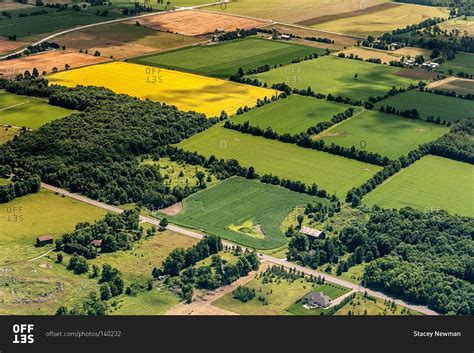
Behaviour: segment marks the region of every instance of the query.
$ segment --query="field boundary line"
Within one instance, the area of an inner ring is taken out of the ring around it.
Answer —
[[[23,105],[29,103],[29,101],[24,102],[20,103],[4,108],[0,109],[0,111],[4,111],[10,109]]]

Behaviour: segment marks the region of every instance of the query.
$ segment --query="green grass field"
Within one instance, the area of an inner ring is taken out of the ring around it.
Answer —
[[[366,111],[355,117],[346,120],[330,129],[323,131],[317,138],[321,138],[328,144],[334,143],[341,146],[348,147],[354,146],[358,149],[378,153],[391,159],[395,159],[403,155],[407,155],[411,150],[415,150],[420,145],[435,140],[449,131],[448,127],[419,120],[408,119],[394,114],[388,114],[375,111]]]
[[[0,124],[21,127],[25,126],[32,129],[36,129],[47,123],[57,119],[60,119],[65,117],[72,113],[72,111],[50,105],[46,100],[42,99],[8,93],[4,91],[0,91]]]
[[[366,62],[336,57],[331,55],[282,67],[258,74],[249,76],[268,83],[269,85],[283,82],[294,88],[305,89],[309,86],[316,92],[325,94],[340,95],[344,97],[349,97],[356,100],[361,99],[365,99],[371,96],[377,96],[382,95],[389,91],[393,86],[398,87],[406,87],[416,80],[409,78],[410,72],[406,69],[402,69],[379,64],[375,64]],[[357,79],[354,77],[357,73]]]
[[[317,53],[324,53],[323,49],[304,46],[290,43],[253,38],[226,42],[214,45],[204,45],[175,50],[160,54],[155,54],[133,59],[132,62],[142,64],[173,69],[222,78],[228,78],[237,72],[239,68],[243,68],[245,71],[259,67],[267,64],[271,66],[283,64],[289,64],[293,59],[302,58],[310,54]]]
[[[40,8],[47,10],[49,13],[33,16],[19,17],[19,13],[27,13],[39,10],[35,7],[27,9],[12,10],[8,11],[13,15],[11,19],[4,16],[0,16],[0,36],[4,36],[15,35],[19,38],[58,31],[77,26],[101,22],[118,18],[123,17],[120,9],[113,6],[96,6],[88,8],[86,11],[74,11],[70,9],[65,11],[60,11],[50,8]],[[97,15],[96,11],[109,11],[107,16]],[[132,2],[128,5],[122,7],[132,7]]]
[[[373,174],[381,169],[381,167],[330,154],[289,144],[241,133],[233,130],[227,129],[219,125],[181,142],[177,146],[190,151],[195,151],[208,157],[214,155],[220,158],[238,160],[241,165],[248,167],[253,166],[258,174],[271,173],[282,178],[303,182],[309,185],[315,183],[321,188],[332,194],[336,192],[338,196],[342,197],[353,187],[359,186],[370,178]]]
[[[447,73],[458,74],[456,73],[462,72],[469,75],[474,75],[474,55],[470,54],[456,53],[455,59],[451,60],[447,60],[442,64],[440,66],[440,71]]]
[[[373,316],[384,315],[390,316],[391,315],[422,315],[415,311],[402,306],[398,305],[393,306],[387,302],[377,298],[371,300],[365,297],[362,293],[358,293],[350,302],[338,310],[335,315],[337,316],[356,315],[369,315]]]
[[[250,126],[257,126],[265,129],[271,127],[273,131],[280,133],[298,134],[302,132],[306,132],[309,128],[321,122],[330,120],[335,114],[343,112],[349,107],[342,104],[296,95],[292,95],[286,98],[276,101],[259,108],[251,110],[249,112],[233,117],[231,121],[234,123],[243,123],[249,120]]]
[[[474,102],[468,100],[444,96],[434,94],[415,90],[411,90],[404,93],[393,96],[379,102],[375,105],[377,109],[383,106],[390,106],[394,107],[398,110],[416,109],[422,118],[433,116],[436,120],[439,116],[440,120],[453,121],[474,116]]]
[[[177,295],[164,288],[155,288],[150,291],[139,292],[136,296],[121,295],[118,299],[115,300],[117,303],[116,307],[112,307],[108,310],[110,315],[125,315],[129,316],[134,315],[161,315],[179,303],[181,300]]]
[[[377,204],[385,208],[393,208],[410,207],[422,210],[432,210],[443,209],[453,214],[458,214],[472,217],[474,213],[474,169],[472,165],[435,156],[426,156],[389,179],[370,193],[364,197],[364,202],[369,205]]]
[[[310,202],[328,202],[321,199],[304,194],[296,193],[280,187],[236,177],[222,182],[205,190],[192,195],[183,201],[183,212],[173,217],[168,217],[171,222],[190,227],[200,229],[207,233],[215,234],[232,241],[243,245],[261,249],[275,248],[284,245],[287,240],[279,226],[292,208],[305,205]]]

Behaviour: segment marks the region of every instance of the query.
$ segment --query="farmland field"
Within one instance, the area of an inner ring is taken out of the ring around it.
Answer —
[[[221,44],[197,46],[150,56],[146,56],[134,59],[133,62],[148,65],[174,69],[221,78],[229,78],[231,75],[236,74],[239,68],[243,68],[245,71],[267,65],[272,66],[282,64],[289,64],[293,59],[302,58],[310,54],[316,53],[320,54],[325,51],[321,49],[280,42],[251,38],[227,42]]]
[[[0,124],[5,125],[10,125],[18,127],[22,127],[24,126],[32,129],[36,129],[49,122],[66,117],[72,113],[72,111],[48,104],[47,100],[31,97],[18,95],[5,92],[0,90]]]
[[[290,1],[280,0],[273,0],[270,2],[266,2],[259,0],[233,0],[223,8],[219,5],[206,8],[213,11],[219,11],[225,13],[253,16],[259,18],[264,18],[282,22],[295,23],[313,19],[330,14],[331,15],[338,15],[344,13],[360,10],[361,4],[359,0],[294,0]],[[376,0],[367,2],[367,6],[371,7],[387,1],[388,0]]]
[[[234,123],[243,123],[249,120],[250,126],[257,126],[264,129],[270,127],[275,131],[281,134],[287,133],[292,134],[297,134],[302,132],[306,132],[308,128],[314,126],[320,122],[329,121],[334,115],[345,111],[349,107],[342,104],[296,95],[290,95],[289,97],[275,101],[262,107],[251,110],[249,112],[233,117],[231,121]]]
[[[442,30],[454,31],[458,31],[460,36],[464,35],[467,31],[468,36],[473,36],[474,34],[474,16],[467,16],[465,20],[464,17],[451,19],[451,20],[440,23],[439,26]]]
[[[44,72],[49,73],[53,72],[55,67],[57,71],[66,70],[66,65],[70,68],[75,68],[109,61],[109,58],[96,56],[83,54],[78,52],[67,51],[58,51],[46,52],[41,54],[28,56],[10,60],[0,61],[0,78],[8,78],[12,79],[28,70],[31,72],[35,68],[39,71],[40,75]]]
[[[408,25],[417,24],[429,18],[440,17],[447,18],[449,14],[448,10],[439,7],[425,6],[409,4],[401,4],[390,3],[379,6],[379,11],[366,11],[360,11],[348,17],[342,16],[335,16],[335,19],[328,18],[329,21],[320,23],[313,23],[313,27],[322,30],[350,34],[365,37],[369,35],[381,35],[386,32],[399,28],[404,28]]]
[[[229,82],[222,80],[141,65],[119,62],[100,65],[62,72],[49,77],[50,82],[70,87],[78,85],[85,85],[104,86],[116,92],[130,95],[143,99],[148,99],[159,102],[164,102],[169,105],[176,105],[179,109],[187,111],[191,110],[203,113],[209,116],[218,116],[223,109],[229,114],[234,114],[239,107],[255,105],[257,98],[270,97],[274,94],[272,90]]]
[[[390,97],[375,104],[376,108],[380,108],[382,106],[390,106],[395,108],[400,111],[410,109],[410,110],[416,108],[422,119],[432,115],[435,119],[439,117],[442,121],[444,120],[453,122],[457,120],[474,116],[474,102],[468,100],[444,96],[413,90],[410,91]]]
[[[219,158],[238,160],[242,165],[248,167],[253,166],[258,174],[271,173],[282,178],[304,182],[308,185],[314,183],[331,194],[336,193],[340,196],[345,195],[348,190],[363,183],[370,178],[373,174],[381,169],[380,167],[310,149],[299,147],[294,145],[245,134],[218,126],[216,126],[181,142],[177,146],[190,151],[195,151],[208,157],[215,155]]]
[[[474,169],[472,165],[435,156],[426,156],[395,175],[364,197],[364,202],[369,205],[377,204],[386,208],[393,208],[410,207],[422,210],[431,210],[444,209],[453,214],[458,214],[472,217],[474,213]]]
[[[237,243],[259,249],[266,249],[278,247],[286,243],[287,239],[280,229],[280,225],[289,212],[291,208],[305,205],[310,202],[328,202],[321,199],[307,195],[293,192],[278,186],[264,184],[258,181],[252,181],[241,178],[231,178],[205,190],[192,195],[183,201],[183,212],[169,219],[178,224],[202,230],[207,233],[215,234]]]
[[[344,97],[349,97],[356,100],[384,94],[394,86],[399,87],[406,87],[415,80],[409,78],[410,71],[414,71],[354,60],[340,58],[333,56],[325,56],[317,59],[302,62],[271,70],[267,72],[249,76],[270,84],[280,83],[284,82],[293,88],[305,89],[309,86],[316,92],[325,94],[340,95]],[[409,77],[402,77],[406,75]]]
[[[455,74],[462,72],[469,75],[474,75],[474,54],[470,54],[456,53],[455,59],[451,60],[445,60],[443,64],[440,65],[439,70],[447,74],[451,72]]]
[[[346,120],[325,131],[318,135],[318,138],[322,138],[327,144],[333,143],[345,147],[350,147],[354,146],[358,149],[378,153],[391,159],[395,159],[403,155],[407,155],[411,150],[415,150],[419,145],[433,141],[449,131],[448,127],[418,120],[410,119],[396,115],[383,113],[376,111],[366,111],[355,117]]]
[[[179,11],[146,17],[139,20],[140,25],[153,29],[166,31],[191,36],[204,35],[202,34],[213,33],[218,29],[223,29],[226,31],[233,31],[237,29],[246,29],[258,27],[265,25],[268,22],[254,19],[232,16],[225,14],[213,13],[205,11]],[[135,24],[135,20],[131,20],[129,24]]]
[[[131,25],[122,23],[115,23],[81,30],[58,37],[56,41],[59,45],[64,45],[69,49],[88,51],[92,55],[98,50],[103,57],[112,57],[118,59],[137,56],[154,52],[168,50],[194,44],[202,41],[202,39],[171,33],[153,30],[142,26]]]
[[[446,82],[440,85],[438,85],[433,89],[452,92],[453,91],[459,94],[465,95],[466,94],[474,94],[474,80],[463,79],[459,78],[454,79],[453,80],[451,76],[449,82]],[[432,87],[428,86],[429,90]]]
[[[19,130],[15,128],[1,127],[0,128],[0,144],[6,143],[7,142],[13,139],[14,137],[15,136],[19,134]]]

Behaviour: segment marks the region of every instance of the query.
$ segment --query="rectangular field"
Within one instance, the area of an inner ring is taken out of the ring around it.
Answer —
[[[147,66],[121,62],[114,62],[109,64],[91,66],[79,69],[62,72],[49,77],[50,83],[73,87],[79,85],[103,86],[112,90],[117,93],[121,93],[140,98],[177,106],[180,110],[201,112],[209,116],[218,116],[223,110],[230,114],[234,114],[239,107],[255,105],[258,98],[270,97],[276,92],[268,89],[235,83],[217,79]]]
[[[393,86],[398,87],[405,87],[416,81],[410,78],[411,70],[403,69],[360,61],[340,58],[333,56],[325,56],[317,59],[302,62],[271,70],[267,72],[249,76],[271,85],[277,83],[285,83],[292,87],[300,89],[305,89],[309,86],[316,92],[325,94],[340,95],[344,97],[349,97],[356,100],[386,94]]]
[[[410,91],[390,97],[375,104],[376,108],[380,108],[382,106],[391,106],[401,111],[406,110],[416,109],[422,118],[426,118],[430,116],[444,120],[453,122],[460,119],[472,117],[474,116],[474,102],[468,100],[456,98],[433,94],[434,93],[421,92],[417,90],[410,90]]]
[[[223,29],[226,31],[233,31],[237,29],[247,29],[261,27],[269,22],[260,20],[204,11],[180,11],[178,12],[164,13],[139,19],[140,25],[153,29],[166,31],[191,36],[201,35],[214,32],[219,29]],[[128,22],[134,25],[136,20]]]
[[[67,51],[53,51],[40,54],[23,57],[11,60],[0,61],[0,78],[8,78],[12,79],[28,70],[31,72],[35,68],[39,71],[40,75],[44,72],[48,74],[54,71],[61,71],[66,70],[66,64],[70,69],[109,61],[111,59],[104,57],[98,57],[91,54],[89,55],[77,52]]]
[[[32,97],[18,95],[5,92],[0,90],[0,125],[10,125],[18,127],[27,127],[32,129],[36,129],[49,122],[66,117],[72,113],[72,111],[50,105],[46,100]]]
[[[334,143],[334,144],[349,148],[354,146],[358,149],[370,152],[378,153],[391,159],[395,159],[403,155],[407,155],[411,150],[415,150],[419,145],[433,141],[449,131],[448,127],[419,120],[408,119],[397,115],[383,113],[376,111],[366,111],[355,117],[349,119],[319,134],[318,138],[322,139],[328,144]]]
[[[430,89],[440,90],[450,92],[454,91],[458,94],[466,95],[467,94],[474,94],[474,80],[458,78],[449,77],[449,78],[442,81],[446,82],[441,84],[435,87],[429,86],[427,87]]]
[[[422,210],[434,210],[443,209],[453,214],[457,214],[474,217],[474,166],[469,164],[434,156],[426,156],[389,179],[370,193],[364,197],[364,202],[369,205],[377,204],[386,208],[395,208],[410,207]]]
[[[370,178],[373,174],[381,169],[379,166],[372,165],[318,151],[300,147],[294,145],[245,134],[218,126],[216,126],[181,142],[177,146],[190,151],[195,151],[208,157],[212,155],[226,159],[236,159],[244,166],[248,167],[253,166],[258,174],[271,173],[282,178],[303,182],[310,186],[314,182],[321,188],[331,193],[335,193],[342,198],[350,188],[360,185]]]
[[[284,245],[287,241],[286,237],[280,229],[280,225],[289,212],[291,208],[305,205],[311,202],[318,202],[329,203],[324,200],[304,194],[293,192],[278,186],[268,185],[255,180],[249,180],[242,178],[231,178],[190,196],[183,201],[183,211],[179,214],[170,218],[172,222],[189,227],[200,229],[207,233],[215,234],[232,241],[243,245],[259,249],[269,249]]]
[[[333,19],[329,17],[327,21],[320,23],[313,23],[313,27],[322,30],[334,32],[350,34],[364,37],[371,35],[377,36],[398,28],[404,28],[408,25],[417,24],[429,18],[440,17],[448,18],[449,11],[440,7],[426,6],[410,4],[403,4],[387,3],[371,9],[364,10],[364,9],[346,15],[334,16]]]
[[[474,54],[456,53],[456,57],[452,60],[445,60],[443,64],[440,65],[439,70],[447,74],[453,74],[455,75],[461,72],[468,75],[474,75]]]
[[[257,126],[264,129],[271,127],[273,131],[280,133],[298,134],[302,132],[306,132],[310,127],[314,126],[320,122],[329,121],[335,114],[343,112],[348,109],[348,106],[338,103],[296,95],[290,95],[289,97],[275,101],[262,107],[257,108],[241,115],[237,115],[231,119],[232,122],[242,124],[248,120],[251,126]]]
[[[283,64],[289,64],[293,59],[301,58],[314,53],[322,54],[325,50],[300,45],[253,38],[248,38],[241,40],[236,40],[213,45],[204,45],[191,47],[165,53],[137,58],[131,61],[136,63],[173,69],[222,78],[228,78],[232,75],[237,73],[238,69],[242,68],[246,71],[250,69],[254,69],[266,65],[272,66]]]
[[[444,22],[438,25],[442,30],[446,30],[450,32],[458,33],[458,36],[463,36],[467,32],[468,36],[474,36],[474,16],[461,17],[455,18]]]

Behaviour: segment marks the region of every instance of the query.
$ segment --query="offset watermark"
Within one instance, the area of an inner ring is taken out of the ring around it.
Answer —
[[[158,68],[148,67],[145,69],[146,77],[146,83],[152,84],[163,83],[163,79],[161,73],[161,69]]]
[[[288,67],[285,72],[286,74],[286,83],[290,84],[301,83],[303,82],[302,73],[302,69],[298,67]]]
[[[23,222],[24,220],[24,216],[23,211],[24,213],[23,207],[19,206],[8,206],[6,209],[6,215],[7,213],[6,220],[8,222]]]

